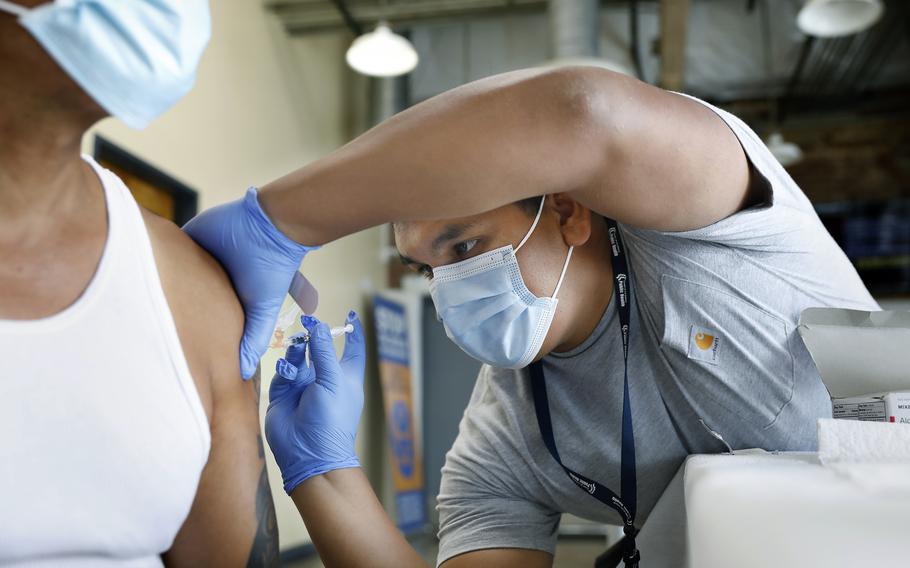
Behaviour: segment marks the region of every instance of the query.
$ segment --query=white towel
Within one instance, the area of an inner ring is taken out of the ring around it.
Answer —
[[[818,419],[819,460],[825,465],[840,463],[864,463],[873,462],[910,464],[910,426],[901,424],[833,419]]]
[[[822,464],[840,476],[849,480],[872,494],[895,497],[910,497],[910,426],[901,424],[831,419],[819,419],[818,423],[819,457]]]

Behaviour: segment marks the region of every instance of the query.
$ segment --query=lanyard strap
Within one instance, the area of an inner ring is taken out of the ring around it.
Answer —
[[[634,525],[637,505],[635,450],[628,381],[628,352],[630,329],[630,298],[629,271],[623,244],[615,221],[607,219],[608,233],[611,246],[611,258],[614,276],[614,294],[617,300],[623,351],[624,375],[621,443],[621,497],[603,484],[566,467],[561,460],[556,445],[551,421],[543,367],[540,361],[530,364],[531,384],[537,421],[542,438],[550,454],[577,486],[617,512],[623,520],[625,537],[622,542],[622,558],[627,567],[638,566],[639,554],[635,545],[637,530]]]

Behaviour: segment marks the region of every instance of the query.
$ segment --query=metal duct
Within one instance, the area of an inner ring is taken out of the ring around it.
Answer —
[[[549,11],[553,49],[553,56],[556,60],[597,57],[599,53],[599,0],[549,0]]]

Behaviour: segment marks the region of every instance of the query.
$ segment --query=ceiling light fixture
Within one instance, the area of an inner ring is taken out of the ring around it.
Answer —
[[[802,150],[797,144],[786,141],[780,132],[775,131],[768,137],[766,145],[771,153],[783,167],[787,167],[801,161],[803,154]]]
[[[393,32],[385,22],[379,22],[375,30],[362,35],[356,38],[347,51],[346,60],[349,66],[361,74],[378,77],[392,77],[405,74],[413,70],[417,66],[419,59],[417,52],[409,40],[404,37]]]
[[[797,15],[797,24],[800,30],[808,35],[825,38],[844,36],[854,34],[868,29],[880,19],[884,10],[881,0],[808,0]]]

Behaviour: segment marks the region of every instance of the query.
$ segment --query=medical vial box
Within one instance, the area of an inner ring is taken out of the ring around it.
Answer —
[[[910,424],[910,393],[884,393],[882,394],[843,398],[832,398],[832,413],[834,418],[865,421],[873,421]]]

